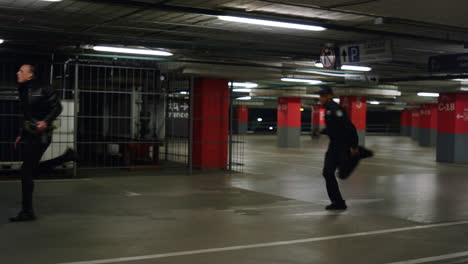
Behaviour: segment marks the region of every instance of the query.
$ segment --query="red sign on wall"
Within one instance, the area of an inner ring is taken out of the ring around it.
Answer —
[[[414,127],[419,127],[420,119],[420,111],[418,107],[417,109],[415,109],[411,110],[411,126]]]
[[[425,129],[437,129],[437,125],[438,105],[436,104],[423,104],[419,109],[419,127]]]
[[[460,94],[440,94],[438,102],[438,115],[439,113],[438,122],[438,133],[461,134],[468,134],[468,94],[458,93]]]

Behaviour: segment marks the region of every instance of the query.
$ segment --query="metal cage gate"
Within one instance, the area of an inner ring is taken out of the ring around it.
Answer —
[[[119,66],[97,63],[92,64],[71,60],[62,63],[44,64],[50,82],[60,95],[64,109],[57,121],[52,144],[42,159],[50,159],[63,153],[69,148],[75,149],[79,156],[79,162],[62,164],[61,168],[72,169],[74,176],[81,170],[106,168],[147,169],[162,167],[192,169],[190,153],[193,140],[192,127],[193,78],[182,75],[168,65],[160,64],[153,67],[135,67]],[[15,77],[16,65],[0,63],[0,83],[2,87],[0,97],[0,118],[7,128],[1,131],[0,170],[19,168],[22,153],[12,149],[12,141],[17,130],[20,116],[17,99]],[[234,108],[230,97],[230,119],[231,129],[229,139],[229,160],[225,168],[241,172],[243,165],[243,136],[234,134],[231,127],[235,121]]]

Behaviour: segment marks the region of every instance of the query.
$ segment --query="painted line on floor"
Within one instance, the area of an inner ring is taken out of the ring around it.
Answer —
[[[267,160],[263,160],[255,159],[255,162],[257,162],[272,163],[277,164],[292,165],[296,167],[314,168],[317,169],[323,169],[323,166],[317,167],[319,166],[313,166],[300,164],[296,163],[288,162],[275,161]]]
[[[426,263],[436,261],[452,259],[468,256],[468,251],[463,251],[465,252],[461,252],[443,255],[430,257],[417,259],[403,261],[397,262],[387,263],[390,264],[415,264]]]
[[[77,181],[90,181],[93,179],[86,178],[84,179],[53,179],[47,180],[49,179],[45,179],[33,180],[36,182],[60,182]],[[2,183],[14,183],[21,182],[21,180],[19,179],[17,180],[10,180],[0,181],[0,185]]]
[[[223,211],[230,212],[228,211],[247,210],[261,210],[276,209],[287,208],[285,209],[291,208],[308,207],[315,206],[312,204],[302,204],[300,205],[286,205],[268,206],[249,207],[234,207],[229,209],[221,210],[218,211]]]
[[[346,211],[320,211],[318,212],[311,212],[303,213],[293,214],[291,215],[298,216],[319,216],[336,215],[346,215],[350,212]]]
[[[265,155],[274,156],[278,154],[278,153],[267,152],[259,151],[253,151],[251,150],[247,152],[249,153],[253,153]],[[297,154],[289,154],[281,153],[278,155],[281,155],[282,157],[286,157],[303,158],[304,156],[305,155]]]
[[[457,222],[413,226],[400,228],[388,229],[339,235],[301,239],[295,240],[281,241],[266,243],[253,244],[236,246],[217,248],[187,251],[164,253],[159,254],[147,255],[129,257],[106,259],[85,261],[58,263],[61,264],[102,264],[135,261],[164,258],[211,253],[232,251],[250,249],[271,247],[307,243],[348,238],[360,237],[393,233],[400,232],[417,230],[462,225],[468,224],[468,221],[459,221]]]
[[[349,204],[368,204],[372,203],[381,202],[385,200],[383,199],[349,199],[351,200],[346,200],[346,203]],[[313,202],[311,203],[322,205],[326,205],[330,204],[330,200],[321,200],[319,201]]]
[[[257,172],[245,170],[243,172],[248,174],[259,175],[263,175],[266,173],[262,172]]]
[[[420,165],[422,166],[408,165],[397,165],[385,163],[378,163],[366,161],[362,161],[360,165],[362,168],[362,165],[366,165],[381,166],[395,168],[412,169],[419,169],[423,168],[428,169],[432,169],[434,168],[429,168],[426,166]]]
[[[125,196],[130,197],[141,196],[142,194],[134,192],[129,191],[125,191]]]

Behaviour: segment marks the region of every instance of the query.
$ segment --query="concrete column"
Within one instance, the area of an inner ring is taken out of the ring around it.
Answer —
[[[277,125],[278,147],[287,148],[299,148],[301,144],[300,145],[301,125],[301,98],[278,98]]]
[[[313,105],[312,108],[312,121],[311,132],[314,133],[314,131],[319,130],[321,130],[325,128],[325,110],[323,106],[319,105]]]
[[[436,146],[437,142],[437,119],[438,113],[437,104],[422,104],[420,110],[419,134],[418,138],[420,146],[428,147],[432,147]]]
[[[236,130],[237,134],[242,135],[243,135],[247,134],[248,128],[248,106],[246,105],[238,105],[236,109]]]
[[[192,159],[194,168],[205,169],[223,169],[227,168],[228,158],[228,139],[229,117],[229,96],[228,81],[223,79],[196,78],[194,83],[193,128],[193,146]]]
[[[442,162],[468,164],[468,94],[461,93],[455,94],[445,93],[447,94],[440,94],[438,101],[438,121],[437,154],[437,161]]]
[[[363,146],[365,145],[366,126],[367,102],[367,97],[363,96],[340,96],[340,103],[346,111],[351,121],[356,127],[359,138],[359,144]]]
[[[404,111],[401,111],[401,127],[400,132],[401,136],[411,136],[411,120],[410,115],[411,117],[410,111],[406,110],[402,110]]]
[[[420,111],[418,107],[417,109],[415,109],[411,110],[411,138],[414,140],[419,141],[419,133]]]

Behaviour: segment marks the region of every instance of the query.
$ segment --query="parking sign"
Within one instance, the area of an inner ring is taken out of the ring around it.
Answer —
[[[350,46],[348,49],[349,62],[360,62],[360,50],[359,46]]]
[[[369,41],[361,44],[357,44],[347,45],[340,46],[340,51],[339,55],[342,64],[351,63],[364,63],[369,62],[392,61],[392,45],[391,41],[385,40],[377,40],[375,41]]]

